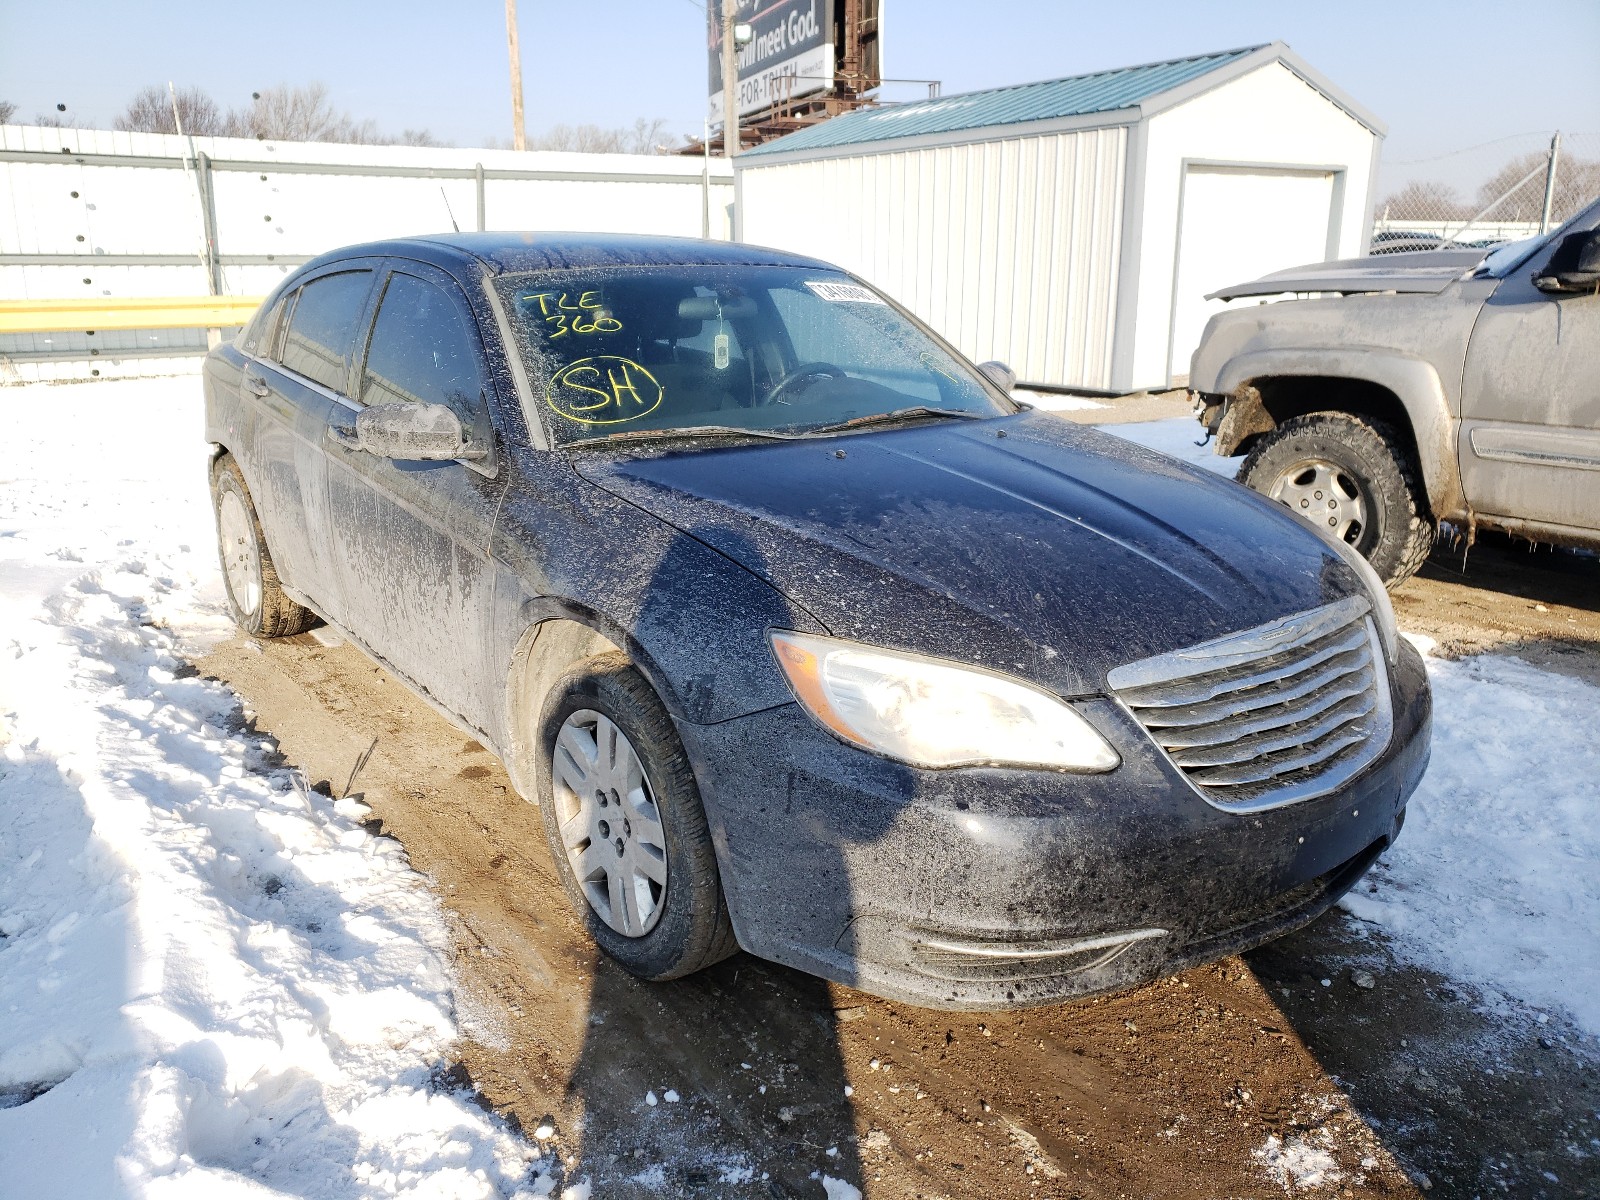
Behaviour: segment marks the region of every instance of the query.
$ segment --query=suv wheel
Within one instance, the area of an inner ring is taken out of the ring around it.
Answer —
[[[1435,542],[1436,529],[1413,461],[1396,432],[1384,423],[1344,413],[1315,413],[1291,419],[1259,439],[1238,472],[1237,481],[1280,502],[1330,535],[1355,547],[1391,589],[1419,570]]]
[[[281,587],[256,510],[237,463],[230,454],[222,454],[212,467],[212,495],[218,533],[218,546],[229,608],[236,625],[251,635],[268,639],[301,633],[316,623],[316,615],[290,598]]]
[[[711,839],[694,776],[667,711],[650,686],[622,654],[612,652],[580,663],[553,685],[540,726],[538,798],[550,848],[568,897],[597,944],[631,973],[650,980],[668,980],[693,973],[737,951]]]

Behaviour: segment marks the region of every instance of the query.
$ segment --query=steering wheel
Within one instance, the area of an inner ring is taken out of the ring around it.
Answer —
[[[800,380],[818,377],[845,378],[847,374],[844,370],[830,363],[818,362],[806,362],[798,365],[784,374],[767,395],[763,405],[770,405],[784,402],[782,398],[785,392]]]

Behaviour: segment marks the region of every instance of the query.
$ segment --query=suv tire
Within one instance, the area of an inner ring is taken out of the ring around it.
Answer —
[[[1289,419],[1257,441],[1238,472],[1237,481],[1281,502],[1332,536],[1340,537],[1359,551],[1391,590],[1416,572],[1425,561],[1436,539],[1436,530],[1415,463],[1398,432],[1383,422],[1344,413],[1320,412]]]
[[[716,963],[738,950],[722,889],[712,839],[691,768],[670,717],[654,690],[622,653],[608,653],[577,664],[553,685],[544,706],[537,745],[538,802],[554,862],[572,906],[599,947],[635,976],[656,981],[679,978]]]
[[[218,544],[228,605],[235,623],[244,631],[259,638],[276,638],[301,633],[315,625],[318,616],[289,597],[282,589],[259,518],[236,460],[226,452],[212,464],[211,491],[218,532]]]

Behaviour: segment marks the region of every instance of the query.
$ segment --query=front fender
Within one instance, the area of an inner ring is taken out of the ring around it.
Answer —
[[[1355,346],[1307,349],[1279,348],[1241,353],[1225,361],[1215,375],[1214,392],[1230,396],[1262,380],[1301,377],[1347,379],[1375,384],[1393,393],[1404,407],[1411,425],[1432,510],[1439,519],[1465,519],[1469,512],[1462,487],[1456,451],[1459,423],[1436,368],[1425,360],[1389,350]]]

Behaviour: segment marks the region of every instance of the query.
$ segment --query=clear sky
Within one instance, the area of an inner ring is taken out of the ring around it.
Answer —
[[[940,79],[946,93],[1049,78],[1281,39],[1388,124],[1387,162],[1404,162],[1531,131],[1583,131],[1600,146],[1600,0],[1423,0],[1075,2],[1067,0],[884,0],[884,69],[889,76]],[[324,82],[338,106],[389,131],[426,127],[444,141],[468,146],[510,137],[507,58],[501,0],[280,0],[270,5],[119,0],[0,0],[0,98],[16,102],[22,121],[66,103],[73,122],[106,126],[134,91],[150,83],[198,84],[225,106],[243,104],[263,86]],[[699,133],[705,101],[705,16],[696,0],[519,0],[528,128],[535,133],[556,123],[630,125],[636,117],[665,119],[673,134]],[[911,99],[919,89],[900,87],[887,95]]]

